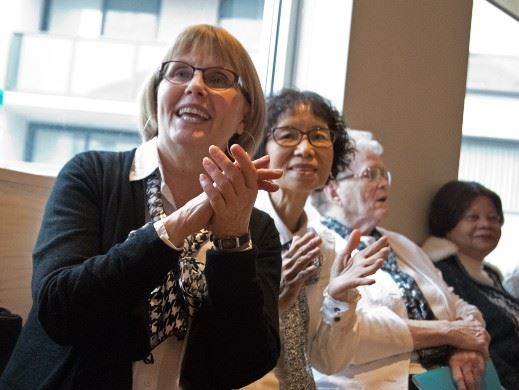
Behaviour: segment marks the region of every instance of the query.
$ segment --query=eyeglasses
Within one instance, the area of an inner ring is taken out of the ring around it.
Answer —
[[[365,170],[358,174],[352,174],[335,179],[337,182],[353,178],[357,178],[364,179],[370,181],[375,181],[381,178],[385,178],[389,186],[391,183],[391,175],[390,171],[386,170],[385,168],[375,167],[369,167],[365,169]]]
[[[271,135],[274,141],[279,145],[285,147],[293,147],[298,145],[302,140],[304,136],[306,136],[310,144],[315,147],[323,148],[332,146],[335,139],[335,133],[329,129],[316,127],[311,129],[307,132],[302,131],[294,127],[288,126],[283,126],[281,127],[276,127],[271,129]]]
[[[195,67],[187,63],[180,61],[169,61],[162,63],[160,75],[173,84],[184,84],[189,82],[193,77],[196,70],[201,71],[204,83],[211,89],[216,90],[224,90],[235,86],[239,86],[239,82],[240,78],[238,74],[229,69],[221,67],[211,67],[203,68]]]

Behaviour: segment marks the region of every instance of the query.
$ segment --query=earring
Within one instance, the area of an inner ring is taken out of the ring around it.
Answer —
[[[147,119],[143,126],[141,133],[141,137],[146,141],[147,141],[158,135],[158,128],[156,127],[152,127],[154,123],[153,124],[154,119],[151,116],[147,118]]]

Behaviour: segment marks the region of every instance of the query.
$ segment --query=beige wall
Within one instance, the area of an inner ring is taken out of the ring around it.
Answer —
[[[433,192],[446,181],[457,177],[466,80],[472,0],[354,0],[344,110],[348,125],[352,128],[372,130],[385,147],[385,160],[393,174],[394,182],[391,191],[391,214],[382,225],[403,233],[419,243],[426,237],[426,211]]]
[[[0,228],[0,307],[4,307],[26,319],[32,303],[30,286],[32,271],[32,253],[39,229],[44,207],[54,181],[54,177],[30,174],[0,167]]]

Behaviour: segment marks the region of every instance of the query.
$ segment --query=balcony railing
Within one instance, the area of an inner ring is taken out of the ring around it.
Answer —
[[[6,81],[7,90],[23,92],[124,101],[134,101],[145,79],[160,61],[166,50],[166,45],[154,42],[133,42],[103,38],[95,39],[62,36],[42,33],[15,33],[12,38]]]

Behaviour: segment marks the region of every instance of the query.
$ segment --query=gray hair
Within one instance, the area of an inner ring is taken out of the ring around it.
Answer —
[[[360,151],[374,154],[380,157],[383,153],[383,147],[381,143],[375,139],[370,131],[353,129],[348,129],[348,134],[355,149],[355,151],[351,161],[354,161],[357,154]],[[311,195],[311,204],[318,210],[320,214],[325,215],[330,207],[328,199],[323,191],[314,191]]]
[[[380,156],[383,154],[383,147],[380,142],[376,140],[371,132],[363,130],[357,130],[353,129],[348,131],[348,135],[349,134],[353,142],[354,146],[357,151],[363,151],[371,153]]]

